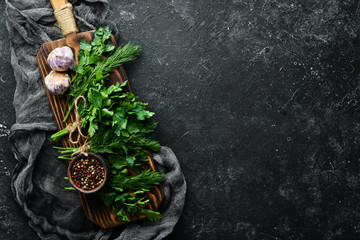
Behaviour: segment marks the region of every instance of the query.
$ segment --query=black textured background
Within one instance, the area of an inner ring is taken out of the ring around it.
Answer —
[[[242,0],[224,1],[168,0],[140,1],[112,1],[112,19],[117,22],[122,38],[117,41],[124,43],[130,40],[143,46],[144,51],[140,60],[126,67],[134,91],[154,111],[159,122],[158,135],[161,143],[172,148],[178,157],[187,180],[188,190],[184,211],[177,226],[168,239],[314,239],[360,239],[360,160],[359,156],[360,128],[359,100],[360,60],[360,2],[356,0]],[[1,37],[0,45],[0,239],[36,239],[20,209],[14,201],[10,188],[11,172],[16,162],[8,148],[7,135],[15,119],[12,101],[15,86],[9,55],[9,39]],[[4,16],[0,20],[0,32],[6,37]],[[3,2],[0,9],[4,13]]]

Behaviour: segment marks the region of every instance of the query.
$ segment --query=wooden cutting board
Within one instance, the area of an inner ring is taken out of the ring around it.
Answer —
[[[55,96],[51,95],[45,86],[44,80],[51,70],[51,69],[47,62],[47,58],[50,52],[56,48],[70,45],[77,54],[79,48],[80,40],[83,39],[90,42],[93,37],[94,31],[85,32],[71,35],[71,44],[69,44],[69,38],[65,38],[50,42],[44,43],[41,47],[37,55],[37,62],[42,78],[44,85],[44,89],[48,98],[58,129],[61,130],[65,128],[67,124],[74,122],[75,116],[73,110],[66,122],[63,122],[64,116],[64,112],[66,101],[66,94],[59,96]],[[111,228],[123,224],[123,222],[117,217],[113,211],[106,208],[102,200],[94,194],[84,194],[79,192],[79,196],[85,213],[90,221],[103,228]],[[146,209],[158,210],[164,198],[164,192],[162,186],[156,186],[149,192],[147,194],[150,200],[145,206]],[[110,84],[114,84],[117,82],[122,83],[127,80],[127,76],[123,67],[121,66],[110,75]],[[78,147],[84,144],[84,139],[81,139],[79,143],[75,145],[70,143],[66,137],[62,141],[63,147]],[[146,218],[146,215],[142,214],[131,214],[129,217],[130,221]],[[156,172],[155,164],[150,154],[149,156],[149,168]],[[63,0],[59,1],[51,1],[54,8],[54,3],[61,6],[61,2],[68,2],[66,1]],[[111,35],[111,42],[117,47],[115,39],[113,35]],[[74,73],[71,71],[66,72],[73,78]],[[132,91],[128,81],[128,87],[127,91]]]

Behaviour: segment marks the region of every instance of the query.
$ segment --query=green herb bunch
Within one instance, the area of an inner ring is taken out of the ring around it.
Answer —
[[[159,143],[151,137],[157,124],[151,118],[154,114],[146,109],[147,103],[140,102],[133,93],[124,91],[127,81],[122,84],[108,85],[109,75],[114,69],[127,62],[135,60],[141,53],[141,47],[130,43],[121,48],[116,49],[110,42],[111,32],[108,27],[100,28],[95,31],[93,40],[89,43],[85,39],[81,41],[78,57],[78,64],[75,64],[73,69],[76,73],[72,80],[72,84],[67,99],[69,106],[64,122],[74,106],[74,99],[80,96],[84,96],[86,100],[86,105],[78,104],[78,112],[81,117],[81,128],[88,131],[91,140],[90,151],[104,155],[109,163],[111,171],[110,178],[103,191],[98,193],[108,208],[113,209],[116,214],[123,221],[129,221],[126,213],[144,213],[151,221],[161,218],[161,213],[142,208],[149,200],[146,194],[153,186],[159,184],[163,178],[162,173],[145,170],[142,166],[148,162],[149,150],[159,151]],[[74,148],[62,148],[56,147],[62,155],[58,158],[71,159],[71,154],[78,150]],[[59,140],[67,134],[66,129],[52,135],[53,140]],[[129,175],[129,171],[137,175],[134,176]]]

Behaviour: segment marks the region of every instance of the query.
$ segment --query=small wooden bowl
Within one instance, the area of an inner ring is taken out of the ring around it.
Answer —
[[[99,155],[91,152],[87,152],[88,156],[86,156],[83,154],[81,154],[77,156],[69,163],[68,170],[68,177],[70,182],[73,186],[76,189],[81,192],[85,194],[89,194],[94,193],[101,189],[105,184],[107,180],[109,177],[109,166],[106,160]],[[76,186],[72,178],[71,174],[71,170],[73,166],[75,161],[77,161],[81,159],[87,158],[88,157],[98,160],[101,163],[104,168],[105,173],[105,177],[103,183],[94,189],[90,190],[85,190]]]

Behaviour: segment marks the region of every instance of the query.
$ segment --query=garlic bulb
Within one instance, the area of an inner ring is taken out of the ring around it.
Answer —
[[[45,78],[45,84],[48,89],[50,94],[55,95],[60,95],[64,93],[69,87],[71,82],[71,80],[68,74],[64,73],[57,72],[52,70]]]
[[[65,46],[63,47],[55,48],[48,56],[47,61],[51,68],[56,71],[67,71],[68,69],[72,69],[73,66],[75,62],[75,57],[70,47]]]

